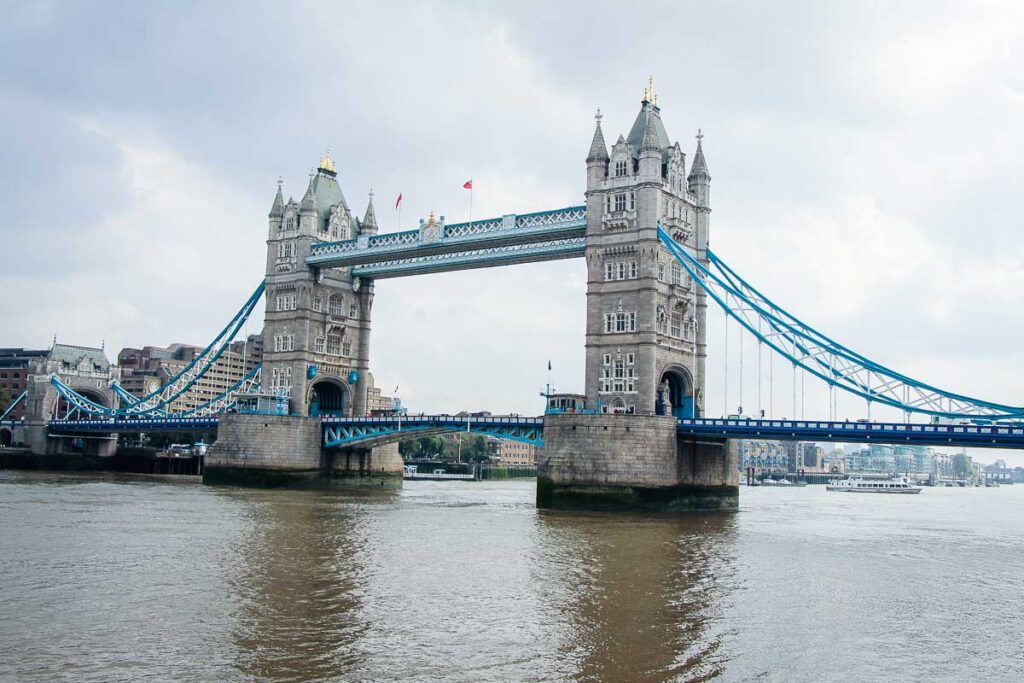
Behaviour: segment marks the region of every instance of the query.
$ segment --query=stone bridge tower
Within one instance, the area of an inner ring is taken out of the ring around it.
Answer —
[[[653,90],[649,85],[629,135],[619,137],[609,152],[603,135],[600,112],[587,159],[587,225],[585,255],[588,273],[585,388],[587,407],[595,412],[545,415],[544,448],[538,460],[537,499],[538,507],[668,509],[735,509],[738,498],[738,473],[735,447],[726,440],[679,435],[676,419],[702,416],[706,360],[706,297],[657,237],[659,223],[678,244],[706,263],[710,209],[710,180],[700,136],[690,168],[678,142],[670,143]]]
[[[339,414],[348,416],[365,414],[368,379],[370,317],[373,298],[373,281],[361,281],[345,268],[323,270],[306,266],[305,260],[313,243],[353,239],[378,232],[371,198],[362,223],[353,216],[339,185],[333,160],[328,152],[310,175],[308,187],[300,202],[284,202],[280,184],[270,212],[267,245],[263,374],[263,389],[290,396],[290,413],[301,415]]]
[[[657,226],[659,222],[679,244],[705,261],[710,212],[709,199],[710,178],[699,138],[688,176],[685,156],[678,142],[670,143],[653,90],[649,85],[628,137],[620,136],[608,153],[602,130],[600,112],[587,160],[587,216],[586,261],[588,270],[585,392],[588,406],[603,412],[628,412],[670,414],[680,417],[700,416],[703,410],[706,350],[705,339],[706,296],[658,239]]]

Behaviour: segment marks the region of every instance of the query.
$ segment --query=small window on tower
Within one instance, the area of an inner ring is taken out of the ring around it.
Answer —
[[[627,174],[627,161],[617,161],[615,167],[615,177],[621,177]]]
[[[624,211],[626,208],[626,193],[620,194],[615,194],[615,212]]]

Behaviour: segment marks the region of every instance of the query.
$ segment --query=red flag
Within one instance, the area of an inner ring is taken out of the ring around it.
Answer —
[[[395,208],[398,209],[401,202],[402,202],[403,197],[404,196],[400,193],[397,198],[395,204]]]
[[[467,181],[466,181],[463,186],[464,189],[472,189],[472,181],[471,179]]]

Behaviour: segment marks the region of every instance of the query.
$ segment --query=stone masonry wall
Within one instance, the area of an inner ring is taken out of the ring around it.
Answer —
[[[218,429],[218,438],[205,455],[205,467],[207,471],[218,468],[240,468],[318,472],[321,466],[321,427],[319,418],[287,416],[228,414],[221,417]]]
[[[538,464],[538,475],[549,478],[554,484],[569,485],[657,488],[675,486],[681,483],[676,456],[676,421],[674,417],[629,415],[564,414],[545,416],[544,433],[545,446]]]

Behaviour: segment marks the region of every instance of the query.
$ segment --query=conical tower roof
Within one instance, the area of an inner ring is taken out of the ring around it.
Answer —
[[[365,215],[361,224],[361,232],[375,234],[378,232],[378,227],[373,202],[373,191],[371,190],[369,194],[369,199]]]
[[[310,177],[310,181],[306,191],[300,203],[300,211],[316,211],[316,204],[314,194],[314,180],[316,176],[315,172],[311,172]]]
[[[693,163],[689,174],[688,179],[692,178],[703,177],[709,180],[711,179],[706,162],[702,147],[702,141],[703,135],[699,129],[697,137],[698,142]]]
[[[268,217],[275,218],[283,217],[284,213],[284,203],[282,191],[283,178],[279,178],[277,192],[271,209]]]
[[[587,159],[587,163],[594,162],[607,162],[609,157],[601,126],[601,120],[602,116],[599,108],[595,116],[596,124],[594,135]]]

